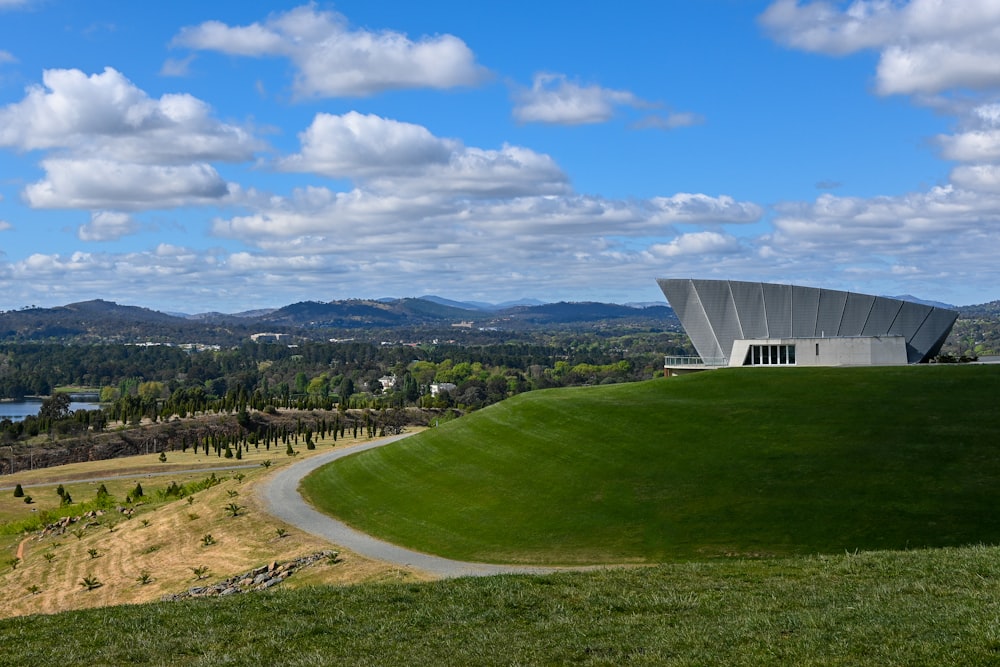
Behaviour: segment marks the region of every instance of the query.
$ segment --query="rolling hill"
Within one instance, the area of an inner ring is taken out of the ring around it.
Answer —
[[[1000,415],[994,400],[1000,389],[1000,366],[924,367],[721,371],[635,384],[540,391],[524,394],[385,448],[345,459],[307,478],[304,488],[313,503],[367,532],[408,547],[461,560],[524,563],[612,563],[693,560],[730,555],[785,555],[1000,542],[1000,437]]]

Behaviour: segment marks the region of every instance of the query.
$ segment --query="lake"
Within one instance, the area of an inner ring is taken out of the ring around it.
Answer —
[[[0,420],[9,419],[16,422],[21,421],[26,417],[37,415],[42,403],[42,399],[26,399],[17,401],[0,402]],[[96,402],[97,396],[85,395],[72,395],[72,400],[69,407],[70,410],[93,410],[101,408],[100,404]],[[96,400],[82,400],[92,398]]]

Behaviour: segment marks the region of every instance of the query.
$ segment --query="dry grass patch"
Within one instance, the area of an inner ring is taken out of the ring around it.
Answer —
[[[8,564],[20,539],[11,536],[0,543],[5,555],[0,561],[0,617],[153,601],[168,593],[182,592],[195,584],[194,568],[209,568],[201,584],[217,581],[275,560],[284,561],[332,547],[327,541],[311,536],[264,513],[253,487],[268,475],[297,459],[271,451],[267,457],[273,461],[273,466],[234,471],[245,476],[241,482],[228,473],[215,472],[222,482],[214,487],[194,493],[192,503],[183,498],[156,505],[139,506],[131,521],[112,511],[92,521],[79,538],[71,532],[84,526],[76,523],[64,535],[40,537],[32,535],[25,544],[23,560],[13,568]],[[294,587],[318,584],[347,584],[371,581],[416,579],[413,573],[359,556],[333,545],[341,553],[338,563],[319,562],[290,578],[283,586]],[[147,497],[176,480],[179,484],[207,478],[206,472],[141,480]],[[75,500],[92,500],[99,482],[64,484]],[[135,487],[136,478],[103,481],[111,494],[120,499]],[[313,452],[300,448],[300,457],[322,452],[333,443],[330,438]],[[54,485],[32,495],[57,498]],[[101,585],[88,590],[81,582],[97,580]],[[228,508],[232,503],[242,508],[235,518]],[[61,477],[58,467],[43,472]],[[206,545],[205,535],[212,535],[211,543]],[[243,463],[255,460],[245,455]]]

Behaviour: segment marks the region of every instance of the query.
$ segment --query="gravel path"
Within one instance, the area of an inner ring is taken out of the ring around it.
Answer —
[[[306,502],[298,492],[299,484],[304,477],[318,468],[340,458],[398,441],[410,434],[404,434],[314,456],[282,469],[260,485],[258,493],[270,514],[304,531],[323,538],[370,558],[420,570],[439,577],[448,578],[468,576],[483,576],[508,573],[548,573],[565,568],[494,565],[457,561],[414,551],[388,543],[356,530],[337,520],[319,512]]]

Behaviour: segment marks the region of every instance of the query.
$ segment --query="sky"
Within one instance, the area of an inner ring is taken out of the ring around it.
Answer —
[[[547,301],[664,302],[655,278],[684,277],[779,282],[969,305],[1000,299],[1000,0],[857,0],[853,2],[775,0],[470,2],[454,0],[350,0],[341,2],[0,0],[0,309],[59,305],[98,298],[171,312],[237,312],[304,301],[437,295],[458,300],[501,302],[525,298]]]

